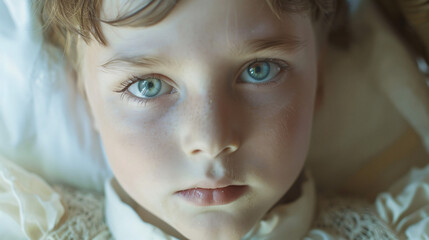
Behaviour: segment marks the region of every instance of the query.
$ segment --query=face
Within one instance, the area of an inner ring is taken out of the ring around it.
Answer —
[[[82,48],[82,76],[88,98],[110,165],[119,184],[141,207],[139,211],[150,214],[187,238],[194,239],[238,239],[247,233],[288,190],[301,171],[308,147],[316,88],[316,56],[315,39],[311,19],[303,14],[283,14],[280,21],[263,1],[257,0],[180,1],[164,20],[151,27],[114,27],[103,24],[103,31],[110,46],[102,46],[94,41]],[[115,10],[105,8],[105,15]]]

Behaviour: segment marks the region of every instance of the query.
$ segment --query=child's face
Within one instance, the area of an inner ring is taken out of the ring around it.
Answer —
[[[138,28],[102,26],[110,46],[105,48],[94,41],[83,49],[82,75],[91,108],[111,167],[117,180],[126,192],[145,209],[167,223],[189,239],[239,239],[286,193],[300,173],[307,154],[316,88],[316,60],[315,38],[310,18],[305,15],[284,15],[282,21],[278,20],[263,0],[207,0],[202,1],[181,1],[164,20],[151,27]],[[106,62],[118,58],[139,60],[140,65],[117,60],[103,66]],[[178,192],[195,188],[218,188],[218,190],[206,190],[188,191],[188,198]],[[115,91],[126,88],[130,86],[123,97]],[[126,80],[130,78],[136,82],[130,85]],[[242,186],[224,188],[230,185]],[[106,9],[114,14],[114,9]]]

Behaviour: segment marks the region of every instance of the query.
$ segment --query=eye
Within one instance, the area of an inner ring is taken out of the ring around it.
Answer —
[[[284,67],[277,63],[268,61],[256,61],[248,66],[242,73],[241,75],[241,79],[243,82],[250,83],[257,83],[255,84],[262,83],[271,81],[282,69]]]
[[[173,91],[173,87],[166,83],[162,80],[155,77],[148,77],[150,78],[146,78],[138,80],[137,80],[132,84],[128,87],[128,91],[135,96],[139,98],[148,99],[157,97]]]

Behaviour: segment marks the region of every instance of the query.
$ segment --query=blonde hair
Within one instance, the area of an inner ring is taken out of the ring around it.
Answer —
[[[174,7],[178,0],[151,0],[147,1],[139,8],[132,12],[113,20],[104,20],[100,18],[100,12],[104,0],[36,0],[36,8],[39,12],[44,29],[45,38],[52,43],[64,50],[68,59],[76,71],[78,67],[78,58],[76,49],[79,37],[87,43],[92,40],[95,40],[101,44],[106,45],[108,44],[102,32],[101,27],[101,22],[115,26],[127,26],[136,27],[153,25],[162,20]],[[312,16],[313,20],[318,22],[323,28],[322,32],[328,33],[333,21],[343,14],[337,9],[345,9],[345,0],[266,0],[266,2],[275,15],[279,18],[282,12],[301,12],[308,11]],[[344,16],[341,16],[342,20],[335,22],[340,22],[344,24]]]

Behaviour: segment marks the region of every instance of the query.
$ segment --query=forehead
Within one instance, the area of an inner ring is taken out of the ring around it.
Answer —
[[[177,51],[181,49],[185,52],[195,47],[204,45],[207,51],[215,49],[225,48],[237,50],[246,40],[259,39],[282,39],[292,44],[307,41],[312,29],[311,20],[306,14],[283,14],[280,19],[273,13],[265,1],[261,0],[183,0],[178,2],[171,12],[161,21],[152,26],[132,27],[123,26],[119,27],[103,24],[102,28],[110,47],[112,51],[132,54],[141,51],[150,54],[171,54],[173,49]],[[114,19],[134,12],[149,2],[148,0],[137,1],[115,0],[106,0],[106,4],[103,5],[102,18],[107,19]]]

